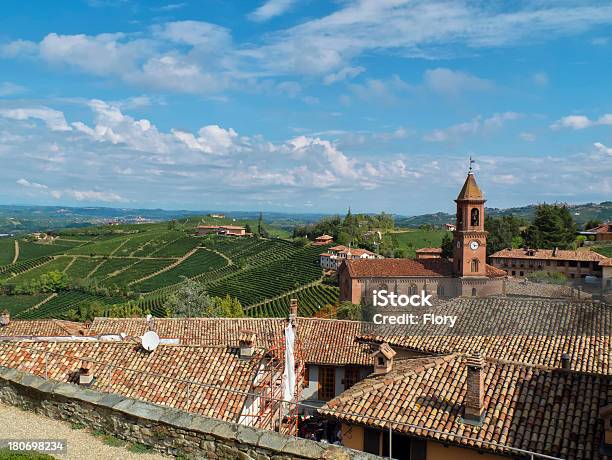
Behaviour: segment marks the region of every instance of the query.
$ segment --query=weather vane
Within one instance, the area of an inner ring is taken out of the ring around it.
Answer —
[[[471,174],[473,170],[473,168],[472,166],[475,162],[471,155],[469,158],[469,168],[468,173]]]

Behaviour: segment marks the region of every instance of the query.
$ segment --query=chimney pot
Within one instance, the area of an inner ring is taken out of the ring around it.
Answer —
[[[87,361],[82,361],[80,366],[79,373],[79,383],[80,385],[88,387],[92,385],[94,378],[92,367],[92,363]]]
[[[293,298],[291,299],[290,299],[289,320],[293,325],[297,319],[298,311],[298,299],[294,298]]]
[[[564,352],[561,357],[561,368],[567,370],[569,370],[571,367],[571,359],[570,355]]]
[[[239,339],[240,357],[246,359],[253,357],[254,352],[256,337],[255,332],[245,329],[240,331],[239,335]]]
[[[9,325],[10,323],[10,314],[8,310],[6,309],[5,309],[0,316],[0,325],[1,327],[5,327]]]
[[[466,393],[464,401],[464,422],[472,424],[481,424],[484,412],[483,402],[484,390],[484,375],[483,373],[484,361],[479,351],[467,357],[466,365],[467,370],[466,387]]]
[[[393,359],[396,353],[387,343],[383,343],[379,345],[379,349],[372,354],[374,358],[374,374],[385,374],[391,371],[393,367]]]

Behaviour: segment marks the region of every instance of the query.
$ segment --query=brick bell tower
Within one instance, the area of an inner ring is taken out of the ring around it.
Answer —
[[[485,199],[475,180],[471,165],[474,161],[470,159],[470,168],[464,184],[456,200],[457,208],[456,230],[454,231],[453,248],[453,272],[456,277],[486,277],[486,249],[487,233],[484,229],[484,207]]]

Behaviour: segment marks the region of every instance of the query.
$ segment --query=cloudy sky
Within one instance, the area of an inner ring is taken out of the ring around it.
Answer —
[[[477,177],[492,207],[506,207],[546,201],[586,202],[612,199],[612,1],[520,1],[318,0],[185,1],[129,0],[3,2],[0,26],[0,204],[90,205],[179,209],[260,210],[298,212],[370,211],[410,214],[449,210],[466,173],[470,154],[476,159]]]

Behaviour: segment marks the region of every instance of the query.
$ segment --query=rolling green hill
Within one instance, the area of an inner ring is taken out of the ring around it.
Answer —
[[[164,315],[163,305],[166,299],[188,279],[194,279],[206,284],[209,294],[217,296],[229,295],[238,299],[249,314],[255,314],[252,305],[258,305],[257,316],[267,313],[277,314],[285,308],[289,294],[302,288],[307,290],[301,294],[308,304],[304,312],[314,313],[326,302],[338,300],[338,291],[327,287],[319,287],[323,272],[318,264],[318,257],[323,248],[310,246],[304,247],[279,238],[240,238],[211,235],[204,237],[194,236],[195,227],[204,221],[200,218],[188,218],[172,223],[125,224],[62,230],[53,234],[54,238],[38,241],[31,237],[4,238],[0,240],[0,280],[6,293],[0,296],[0,309],[7,308],[15,318],[65,318],[68,310],[77,308],[80,303],[94,301],[102,304],[111,305],[133,300],[156,315]],[[53,271],[63,272],[68,279],[68,289],[56,293],[36,291],[33,295],[7,295],[36,285],[41,276]],[[274,307],[260,307],[271,301]],[[15,261],[15,247],[20,251]]]

